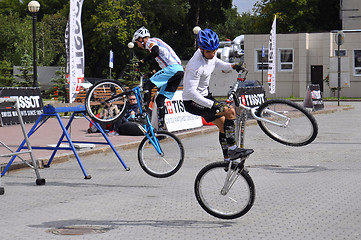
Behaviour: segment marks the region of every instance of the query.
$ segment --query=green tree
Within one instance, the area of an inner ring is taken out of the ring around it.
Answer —
[[[186,53],[187,51],[187,46],[193,43],[187,38],[191,37],[192,40],[192,35],[191,31],[188,31],[188,27],[186,22],[186,18],[188,13],[190,9],[190,5],[188,0],[143,0],[142,3],[142,15],[147,19],[147,23],[145,27],[150,30],[151,36],[158,37],[160,38],[169,44],[182,59],[184,55],[190,55]],[[137,55],[141,56],[147,52],[145,51],[137,51]],[[138,28],[142,26],[139,22]]]
[[[65,96],[66,92],[65,88],[67,84],[67,81],[65,77],[65,67],[61,67],[61,69],[55,72],[55,75],[59,77],[58,78],[54,78],[51,80],[54,84],[53,88],[49,89],[49,94],[52,99],[56,99],[61,102],[65,102]]]
[[[0,15],[3,14],[7,15],[8,14],[16,12],[19,12],[21,10],[23,3],[19,2],[21,1],[7,0],[0,0]]]
[[[82,19],[87,19],[87,21],[83,21],[83,29],[86,63],[86,73],[91,76],[96,77],[103,77],[103,70],[108,68],[109,58],[109,51],[113,49],[114,55],[114,71],[119,73],[121,70],[130,59],[127,45],[138,26],[138,24],[144,24],[145,20],[140,11],[141,7],[140,1],[130,0],[119,0],[115,1],[111,0],[91,0],[84,3]]]
[[[5,60],[1,60],[3,61],[0,61],[0,87],[11,87],[13,86],[14,78],[12,75],[12,71],[13,69],[11,63]]]
[[[65,102],[66,98],[66,90],[67,82],[65,70],[65,66],[66,62],[65,57],[61,56],[59,62],[60,70],[55,71],[55,76],[56,74],[57,78],[52,78],[50,82],[54,83],[53,87],[46,90],[43,97],[50,97],[51,99],[55,99],[61,102]]]
[[[329,31],[333,29],[338,29],[342,26],[338,16],[339,10],[339,0],[330,0],[326,3],[321,0],[262,0],[256,3],[255,11],[258,17],[257,20],[256,27],[258,31],[264,33],[269,32],[274,16],[277,15],[277,32],[281,33],[298,32],[308,32]]]
[[[254,25],[256,20],[256,16],[248,12],[244,13],[241,14],[243,15],[239,15],[236,8],[230,8],[225,11],[226,15],[226,22],[215,25],[214,29],[213,29],[218,35],[222,42],[223,41],[227,39],[233,39],[241,34],[254,33]]]
[[[119,81],[124,84],[124,85],[129,87],[132,88],[138,85],[139,83],[140,78],[142,74],[140,71],[139,66],[136,64],[139,60],[135,55],[126,66],[124,73]]]
[[[37,14],[39,20],[41,20],[47,15],[51,15],[55,14],[56,15],[60,13],[61,14],[64,16],[67,16],[69,12],[69,8],[70,2],[69,0],[50,0],[52,1],[46,0],[37,0],[40,4],[41,5],[40,10]],[[26,11],[28,12],[27,7],[28,2],[24,1]],[[84,0],[84,2],[87,2],[89,0]]]
[[[62,66],[61,58],[65,58],[65,36],[64,34],[67,21],[67,18],[66,18],[60,14],[54,14],[52,15],[45,15],[42,21],[39,25],[38,30],[38,47],[39,59],[38,61],[39,65],[48,66]]]
[[[32,62],[32,58],[25,52],[21,60],[21,66],[18,68],[20,72],[20,74],[16,74],[20,81],[16,82],[16,86],[21,87],[31,87],[33,84],[33,77],[32,70],[33,72]]]
[[[0,15],[0,60],[6,59],[14,65],[20,65],[21,59],[25,51],[32,54],[32,24],[30,16],[25,18],[26,19],[21,19],[18,13],[11,13],[8,15]]]
[[[86,0],[83,5],[82,14],[82,26],[84,39],[85,59],[85,75],[89,77],[107,77],[109,56],[109,51],[114,50],[114,68],[112,72],[116,77],[130,60],[130,52],[126,45],[132,38],[134,32],[140,27],[144,25],[150,30],[152,36],[160,37],[170,45],[182,59],[190,59],[195,49],[195,36],[191,30],[197,25],[203,28],[212,28],[217,32],[222,40],[228,38],[232,39],[240,34],[255,33],[269,33],[275,13],[277,17],[277,33],[327,31],[341,28],[339,17],[339,0],[330,0],[326,2],[322,0],[259,0],[255,6],[254,13],[242,13],[240,16],[232,6],[232,0]],[[32,18],[26,7],[29,1],[7,0],[0,0],[0,61],[5,60],[18,67],[25,52],[32,56]],[[69,14],[69,0],[38,0],[41,6],[38,16],[37,32],[38,40],[38,65],[60,66],[60,57],[65,56],[64,43],[65,24]],[[143,57],[147,52],[135,47],[134,51],[139,58]]]
[[[195,26],[211,27],[213,24],[217,24],[225,21],[226,17],[226,12],[225,14],[226,9],[232,8],[232,0],[189,0],[190,10],[189,8],[188,17],[189,21],[187,22],[192,28]]]

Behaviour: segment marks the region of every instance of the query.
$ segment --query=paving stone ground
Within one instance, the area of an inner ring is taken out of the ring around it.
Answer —
[[[41,176],[46,179],[46,186],[36,186],[34,171],[26,167],[18,171],[12,171],[1,179],[6,193],[0,196],[0,239],[172,239],[315,239],[355,240],[361,238],[361,207],[360,203],[361,191],[359,184],[361,180],[361,127],[359,123],[361,118],[361,103],[352,102],[353,109],[331,113],[315,115],[319,125],[319,134],[316,140],[308,146],[295,148],[281,145],[271,140],[255,124],[246,128],[246,147],[254,148],[255,152],[246,162],[256,187],[256,199],[254,205],[248,213],[240,218],[232,220],[223,220],[212,217],[199,206],[194,195],[193,186],[196,175],[202,167],[211,162],[219,160],[221,156],[217,133],[210,131],[182,138],[186,153],[185,162],[180,171],[172,177],[164,179],[153,178],[142,171],[137,162],[136,148],[120,148],[119,152],[131,169],[127,173],[111,151],[102,152],[82,157],[83,164],[93,179],[85,180],[75,159],[60,163],[56,163],[47,169],[40,169]]]

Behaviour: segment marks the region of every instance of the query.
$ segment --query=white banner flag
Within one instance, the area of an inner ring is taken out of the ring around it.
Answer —
[[[270,93],[273,94],[276,92],[276,15],[275,15],[270,34],[269,45],[268,64],[268,68],[267,81],[270,89]]]
[[[111,68],[113,68],[113,52],[114,51],[110,50],[109,66]]]
[[[69,78],[70,62],[69,45],[69,21],[68,21],[66,26],[65,35],[65,41],[66,57],[66,66],[65,70],[67,83],[69,86]]]
[[[74,101],[79,91],[80,91],[81,85],[84,79],[84,49],[82,32],[81,21],[81,14],[83,2],[85,0],[70,0],[69,25],[69,78],[69,99],[70,103]]]

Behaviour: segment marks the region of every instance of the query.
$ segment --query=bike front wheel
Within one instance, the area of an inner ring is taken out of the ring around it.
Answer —
[[[194,187],[196,198],[201,207],[208,213],[218,218],[225,219],[232,219],[240,217],[247,213],[251,208],[254,202],[255,196],[255,187],[253,182],[247,171],[239,169],[233,165],[233,169],[228,170],[229,164],[228,162],[214,162],[204,167],[198,174],[196,178]],[[233,171],[234,177],[234,182],[228,182],[232,181],[227,178],[228,171]],[[226,185],[228,185],[226,191],[224,190]]]
[[[116,121],[122,117],[125,113],[127,108],[128,102],[127,97],[124,93],[125,89],[122,84],[114,80],[104,80],[97,83],[90,88],[87,93],[85,103],[86,110],[91,119],[99,123],[108,124],[112,123]],[[111,109],[112,113],[105,118],[101,116],[102,111],[110,111],[107,109]],[[111,103],[114,107],[109,108],[109,104],[107,103]]]
[[[156,131],[155,135],[159,144],[161,153],[158,154],[157,147],[153,145],[148,137],[145,137],[141,142],[138,149],[138,160],[143,170],[148,174],[154,177],[163,178],[171,176],[177,172],[183,164],[184,160],[184,149],[182,144],[179,138],[175,135],[169,132],[165,131]]]
[[[303,146],[313,142],[318,133],[318,126],[316,121],[312,114],[311,114],[299,104],[283,99],[276,99],[267,101],[260,105],[259,109],[257,110],[256,115],[266,120],[267,121],[258,121],[258,124],[265,134],[274,140],[280,143],[291,146]]]

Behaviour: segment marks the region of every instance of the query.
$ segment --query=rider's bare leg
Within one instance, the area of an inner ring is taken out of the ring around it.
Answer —
[[[218,118],[212,122],[219,128],[219,130],[221,133],[225,133],[224,124],[226,119],[229,120],[235,120],[235,110],[233,108],[229,108],[227,106],[223,112],[216,113],[218,114],[215,114],[222,117]]]

